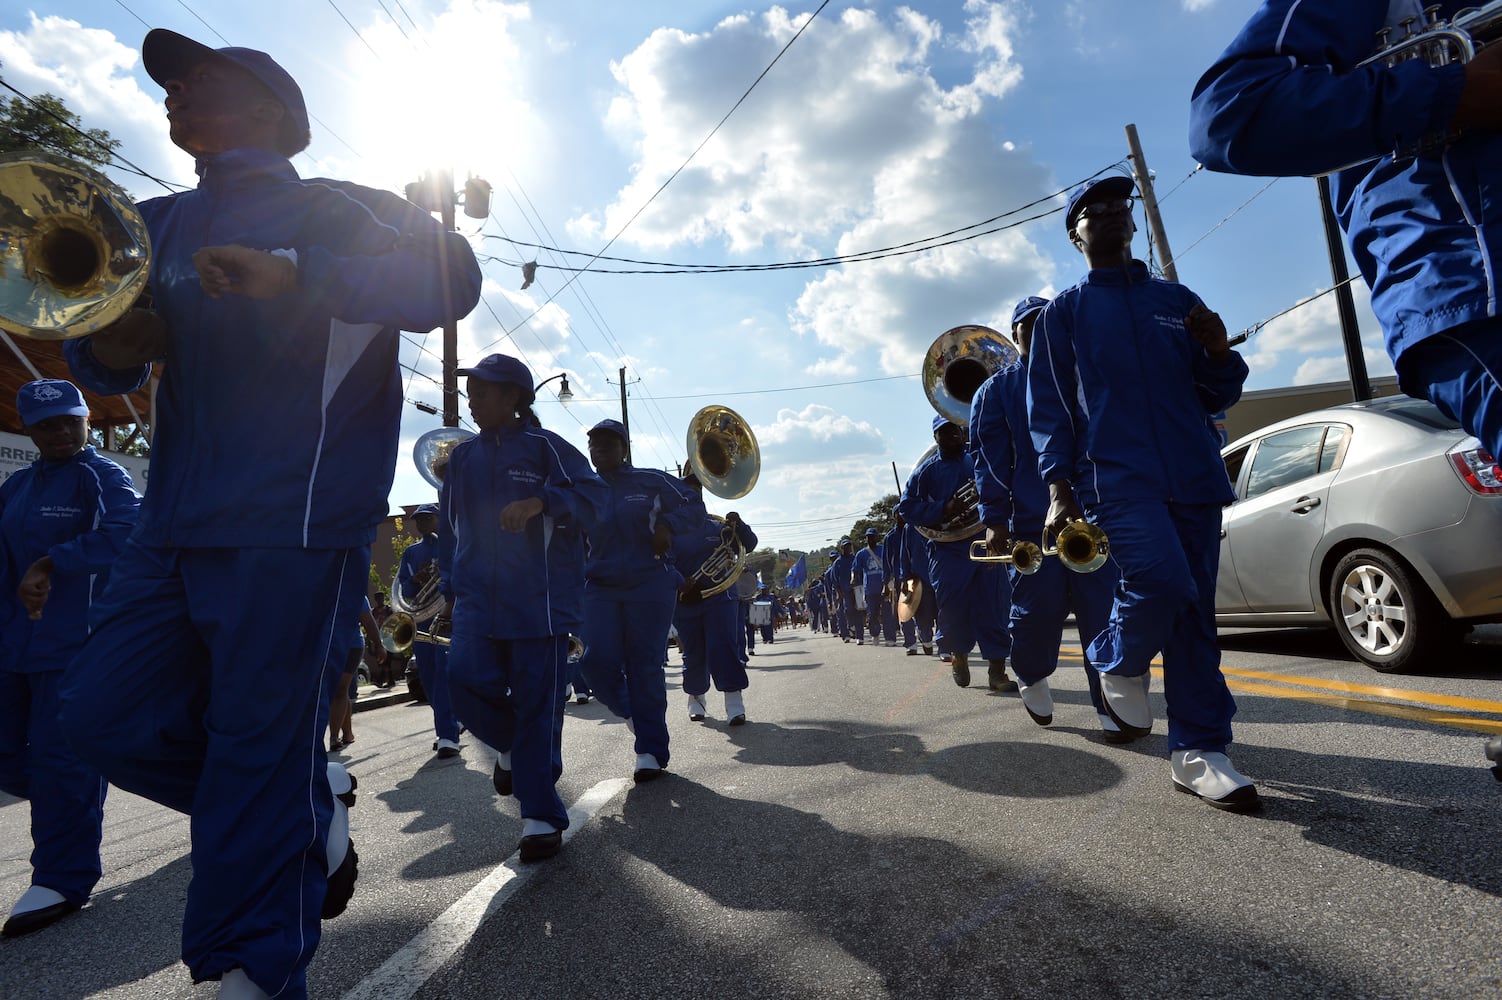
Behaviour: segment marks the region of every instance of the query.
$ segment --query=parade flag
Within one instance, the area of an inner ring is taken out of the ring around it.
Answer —
[[[786,585],[788,589],[797,589],[805,584],[807,579],[806,556],[800,555],[799,559],[790,569],[787,574]]]

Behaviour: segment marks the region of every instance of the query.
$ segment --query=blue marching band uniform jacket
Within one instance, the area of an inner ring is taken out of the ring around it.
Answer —
[[[142,508],[138,541],[155,547],[246,547],[340,549],[370,544],[387,511],[402,404],[397,329],[427,331],[465,313],[478,301],[481,273],[463,237],[445,232],[431,216],[395,195],[339,181],[299,179],[290,161],[271,151],[243,148],[199,159],[199,187],[139,204],[154,245],[150,285],[155,307],[168,325],[167,363],[157,398],[159,417],[153,449],[150,492]],[[198,248],[222,244],[285,252],[296,259],[299,292],[265,301],[231,294],[215,300],[202,291],[191,257]],[[101,394],[130,392],[144,384],[151,369],[109,370],[95,360],[87,337],[63,345],[77,382]]]
[[[1191,106],[1190,142],[1193,155],[1210,169],[1247,174],[1313,175],[1343,168],[1333,179],[1333,200],[1359,269],[1372,290],[1371,301],[1401,379],[1403,351],[1426,338],[1459,325],[1497,316],[1496,277],[1502,264],[1502,131],[1477,130],[1425,155],[1392,158],[1398,146],[1444,135],[1457,109],[1466,70],[1460,63],[1433,68],[1423,59],[1357,68],[1375,50],[1378,31],[1422,10],[1419,0],[1322,0],[1267,0],[1196,86]],[[1438,4],[1441,19],[1478,3],[1447,0]]]
[[[682,536],[675,536],[674,551],[675,565],[686,581],[692,579],[703,564],[721,544],[724,533],[729,527],[703,513],[697,524],[684,532]],[[747,554],[755,550],[759,537],[743,520],[736,527],[736,535]],[[721,594],[693,604],[679,604],[679,613],[689,612],[711,601],[740,601],[733,586]],[[698,510],[703,511],[702,502]]]
[[[580,453],[552,431],[522,426],[504,431],[486,431],[453,447],[441,494],[438,556],[444,594],[454,598],[453,634],[498,639],[543,638],[577,632],[581,619],[585,533],[596,523],[608,500],[608,488]],[[498,513],[513,501],[541,497],[544,510],[520,532],[504,531]]]
[[[980,517],[985,525],[1006,527],[1013,536],[1013,541],[1026,540],[1039,545],[1049,503],[1047,490],[1039,474],[1037,455],[1029,430],[1026,402],[1027,368],[1021,361],[997,371],[983,383],[972,400],[970,453],[974,462]]]
[[[38,459],[0,484],[0,593],[7,597],[0,601],[0,669],[23,673],[65,669],[88,635],[87,611],[108,580],[110,567],[135,526],[140,500],[126,471],[87,445],[77,454],[59,463]],[[41,620],[31,620],[15,595],[22,576],[35,560],[50,555],[53,565],[50,593]]]
[[[1145,264],[1134,260],[1128,268],[1094,268],[1080,284],[1058,295],[1037,319],[1028,370],[1028,423],[1044,483],[1070,478],[1081,507],[1121,500],[1156,500],[1195,504],[1225,504],[1235,496],[1219,454],[1220,441],[1210,417],[1238,401],[1248,368],[1238,353],[1216,366],[1186,328],[1184,318],[1202,300],[1186,287],[1150,277]]]
[[[608,588],[621,600],[651,600],[670,596],[685,580],[675,563],[671,551],[660,559],[653,551],[653,534],[658,523],[666,524],[672,532],[675,549],[680,538],[690,535],[707,517],[700,497],[676,478],[659,470],[623,465],[604,480],[609,494],[600,519],[588,534],[587,559],[584,572],[588,589]]]

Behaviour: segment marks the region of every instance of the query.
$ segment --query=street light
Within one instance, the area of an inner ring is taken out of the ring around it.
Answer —
[[[558,400],[566,406],[571,402],[574,396],[569,386],[566,373],[560,373],[537,384],[534,388],[534,396],[545,385],[555,380],[561,380],[560,387],[557,393]]]

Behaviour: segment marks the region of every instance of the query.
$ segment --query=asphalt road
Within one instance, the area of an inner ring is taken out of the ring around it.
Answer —
[[[1460,656],[1421,677],[1383,677],[1346,658],[1334,638],[1319,632],[1226,633],[1224,663],[1239,700],[1233,761],[1258,781],[1267,805],[1256,817],[1220,813],[1170,787],[1159,680],[1153,683],[1160,721],[1154,736],[1122,748],[1101,742],[1072,640],[1060,665],[1053,727],[1034,726],[1014,696],[956,687],[939,661],[796,631],[757,649],[745,727],[727,728],[717,695],[706,723],[690,723],[683,708],[676,652],[670,665],[672,756],[668,778],[636,788],[628,733],[597,704],[569,707],[561,794],[577,813],[562,855],[523,867],[512,856],[521,828],[514,803],[490,792],[488,754],[470,739],[460,760],[436,761],[426,706],[393,705],[359,713],[347,762],[361,783],[351,828],[361,857],[357,892],[347,914],[329,923],[309,978],[313,997],[394,998],[606,997],[610,998],[1025,997],[1470,998],[1502,994],[1502,787],[1483,766],[1483,732],[1502,731],[1502,629],[1478,635]],[[176,955],[189,866],[187,819],[115,790],[107,805],[104,879],[87,909],[32,937],[0,942],[0,998],[208,997],[214,985],[192,986]],[[6,798],[0,805],[0,902],[15,899],[28,884],[28,806]]]

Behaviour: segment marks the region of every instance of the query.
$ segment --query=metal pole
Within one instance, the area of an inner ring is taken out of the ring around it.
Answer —
[[[1354,400],[1359,401],[1373,398],[1361,343],[1353,296],[1350,288],[1344,241],[1333,206],[1329,176],[1319,176],[1317,180],[1317,187],[1335,290],[1342,337]]]
[[[443,388],[443,427],[459,427],[457,375],[457,320],[449,320],[443,327]],[[440,201],[442,223],[446,234],[455,230],[455,193],[451,173],[445,169],[435,178],[434,189]],[[447,293],[447,277],[444,286]]]
[[[1151,174],[1147,167],[1135,125],[1129,123],[1125,127],[1130,153],[1130,157],[1135,184],[1143,205],[1144,215],[1153,243],[1158,249],[1162,262],[1162,271],[1167,280],[1178,283],[1176,266],[1156,200]]]
[[[620,367],[619,372],[620,398],[621,403],[622,423],[626,433],[626,453],[625,458],[626,462],[630,463],[630,441],[629,418],[627,410],[626,381],[625,377],[626,367]]]

